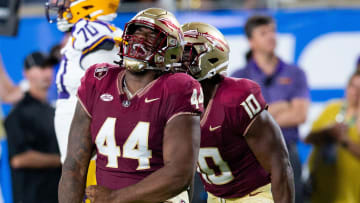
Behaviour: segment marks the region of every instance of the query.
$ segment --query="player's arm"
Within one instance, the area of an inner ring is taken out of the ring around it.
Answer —
[[[245,136],[245,138],[250,148],[264,169],[270,173],[271,175],[272,192],[275,203],[289,203],[294,202],[294,188],[293,171],[289,161],[288,152],[280,129],[270,114],[267,110],[263,110],[255,119],[249,128]]]
[[[97,190],[101,187],[87,187],[87,194],[92,202],[117,202],[126,203],[134,202],[138,203],[147,202],[163,202],[175,196],[186,189],[191,183],[195,172],[200,142],[200,121],[199,116],[185,115],[179,115],[169,121],[164,130],[163,145],[163,151],[164,167],[156,171],[138,183],[120,190],[114,191],[109,193],[109,199],[103,199],[104,197],[99,195]]]
[[[78,102],[76,106],[75,114],[71,126],[69,136],[68,147],[67,152],[67,156],[63,165],[62,170],[62,175],[60,180],[58,192],[59,198],[59,203],[68,203],[81,202],[83,198],[85,190],[85,184],[87,171],[89,163],[91,156],[93,146],[91,141],[90,128],[91,119],[86,112],[79,102]]]

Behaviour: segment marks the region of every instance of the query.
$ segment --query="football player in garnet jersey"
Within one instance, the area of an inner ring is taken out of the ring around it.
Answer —
[[[259,86],[253,81],[245,79],[237,79],[224,76],[220,73],[227,70],[229,55],[229,47],[223,35],[213,26],[203,23],[189,23],[182,26],[186,44],[183,58],[183,62],[189,73],[200,82],[204,92],[204,105],[206,109],[201,121],[201,145],[198,162],[198,170],[208,194],[208,203],[234,203],[253,202],[264,203],[273,202],[290,203],[294,201],[294,192],[293,173],[289,162],[287,150],[279,127],[269,114]]]
[[[59,197],[60,203],[69,202],[80,202],[84,195],[85,187],[85,176],[93,148],[96,148],[97,155],[96,164],[96,176],[98,186],[91,186],[86,189],[86,194],[92,202],[163,202],[174,197],[171,202],[189,202],[186,190],[192,181],[195,172],[200,142],[200,115],[203,110],[201,85],[194,79],[185,73],[168,73],[172,69],[181,66],[181,61],[183,50],[183,35],[180,24],[170,12],[162,9],[151,8],[140,12],[126,24],[123,36],[124,41],[121,46],[122,67],[105,64],[98,64],[89,68],[83,78],[77,94],[79,99],[70,131],[67,155],[63,168],[59,189]],[[176,196],[181,193],[186,195]]]

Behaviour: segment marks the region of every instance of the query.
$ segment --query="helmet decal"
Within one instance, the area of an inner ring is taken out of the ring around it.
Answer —
[[[220,43],[228,49],[230,49],[229,48],[228,44],[221,40],[222,39],[217,38],[214,36],[208,33],[203,33],[199,32],[196,30],[189,30],[185,32],[184,33],[184,37],[188,37],[197,38],[200,36],[201,36],[205,38],[211,43],[215,45],[215,47],[222,51],[226,51],[219,45],[218,44]]]
[[[147,69],[165,71],[173,70],[181,66],[180,59],[181,61],[184,43],[183,42],[183,33],[179,23],[171,13],[165,10],[157,8],[151,8],[141,11],[126,24],[122,37],[127,44],[123,43],[119,54],[123,59],[123,65],[129,70],[137,72]],[[139,32],[143,32],[140,30],[146,30],[151,33],[146,33],[139,36]]]
[[[195,22],[193,23],[188,23],[182,26],[184,33],[185,43],[186,43],[182,60],[184,68],[188,71],[187,72],[199,81],[209,78],[226,71],[228,66],[229,54],[230,49],[228,44],[225,38],[219,30],[212,26],[205,23]]]

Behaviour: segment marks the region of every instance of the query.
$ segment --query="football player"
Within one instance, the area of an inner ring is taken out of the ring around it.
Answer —
[[[78,91],[78,102],[70,130],[68,152],[63,168],[59,189],[59,197],[60,203],[69,202],[79,202],[84,194],[85,185],[85,176],[92,150],[95,146],[97,152],[96,167],[96,175],[98,186],[91,186],[86,189],[86,194],[92,202],[163,202],[175,196],[170,202],[189,202],[186,190],[192,181],[195,172],[200,140],[200,115],[203,109],[202,100],[202,91],[199,83],[187,74],[181,73],[169,73],[169,70],[180,67],[183,49],[183,35],[180,24],[170,12],[162,9],[151,8],[140,12],[126,24],[123,36],[124,41],[121,46],[122,67],[105,64],[97,64],[88,69]]]
[[[183,62],[189,73],[200,82],[204,92],[204,102],[205,112],[201,120],[201,145],[198,162],[198,170],[208,194],[208,202],[212,203],[275,202],[289,203],[294,201],[294,186],[292,169],[289,162],[287,150],[279,127],[267,111],[267,106],[263,98],[259,85],[250,80],[225,77],[221,73],[227,70],[229,57],[229,46],[221,32],[209,24],[195,22],[182,25],[185,41],[185,47]]]
[[[50,23],[56,22],[59,30],[63,32],[71,33],[67,39],[65,46],[61,51],[62,57],[59,70],[56,77],[56,81],[58,92],[58,98],[56,102],[55,121],[55,129],[61,156],[61,162],[64,163],[66,155],[70,126],[75,110],[77,99],[76,92],[80,84],[80,79],[84,76],[85,72],[91,65],[104,62],[114,64],[114,61],[119,61],[118,50],[114,40],[122,35],[122,30],[108,23],[117,16],[116,11],[121,0],[49,0],[46,4],[46,15]],[[91,185],[96,184],[95,171],[95,161],[92,159],[89,169],[87,185]]]
[[[80,84],[80,79],[84,76],[85,72],[91,65],[104,62],[114,64],[114,61],[119,61],[118,52],[118,47],[115,46],[114,38],[122,36],[122,30],[108,23],[116,17],[116,13],[120,0],[49,0],[46,4],[47,18],[50,23],[56,22],[59,30],[63,32],[71,31],[71,35],[67,41],[65,47],[61,50],[62,58],[59,70],[57,74],[56,80],[58,92],[58,99],[56,103],[55,124],[55,128],[61,154],[61,161],[64,162],[66,155],[66,149],[68,141],[68,137],[70,126],[74,113],[77,100],[76,92]]]

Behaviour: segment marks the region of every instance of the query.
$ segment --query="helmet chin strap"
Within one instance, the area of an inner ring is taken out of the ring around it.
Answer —
[[[73,27],[73,24],[69,23],[66,19],[62,18],[58,18],[57,21],[57,29],[62,32],[66,32],[67,31]]]
[[[217,67],[211,70],[204,76],[200,78],[197,78],[197,79],[199,82],[205,79],[210,78],[216,75],[217,72],[223,68],[227,66],[228,66],[229,62],[227,61],[223,63],[218,65]]]
[[[156,70],[164,72],[168,72],[171,71],[175,72],[175,68],[181,67],[181,63],[178,63],[168,64],[163,68],[156,67],[148,65],[148,62],[139,60],[135,60],[135,61],[139,61],[139,62],[141,61],[143,65],[143,67],[139,68],[138,71],[134,71],[136,72],[140,72],[146,70]],[[134,69],[130,68],[130,71],[131,69],[133,71],[137,69]]]
[[[179,72],[177,70],[182,68],[182,64],[180,63],[170,63],[172,64],[167,64],[165,67],[165,71]]]

